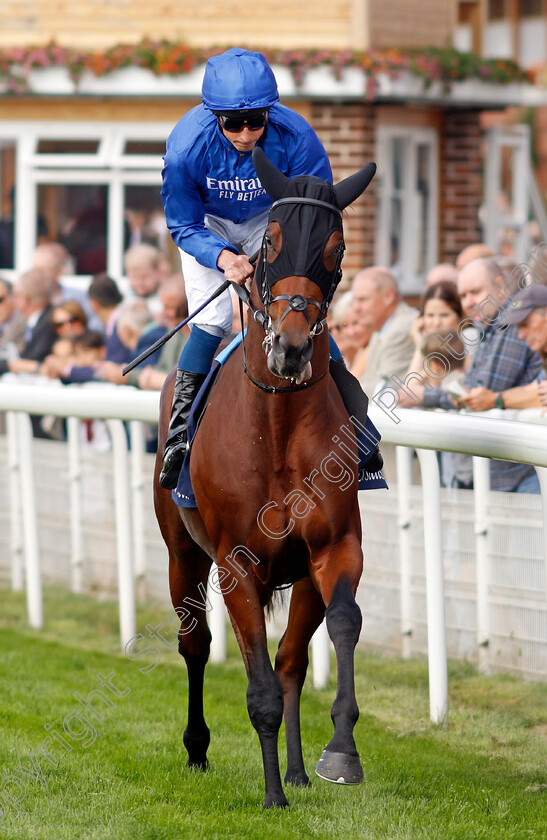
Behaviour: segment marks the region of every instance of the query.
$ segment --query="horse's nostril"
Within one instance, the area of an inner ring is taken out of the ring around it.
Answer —
[[[290,345],[288,341],[282,334],[278,333],[274,337],[272,346],[274,353],[277,357],[284,357],[289,349]]]

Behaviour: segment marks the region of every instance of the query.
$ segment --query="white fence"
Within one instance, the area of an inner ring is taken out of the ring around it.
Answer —
[[[368,491],[360,496],[364,527],[365,572],[358,596],[365,617],[361,642],[404,656],[429,654],[431,719],[443,721],[447,713],[446,653],[477,661],[482,670],[501,669],[538,679],[547,678],[547,547],[545,542],[547,441],[546,426],[482,417],[400,410],[398,424],[384,416],[374,416],[385,443],[397,444],[397,482],[389,473],[390,491]],[[152,456],[143,454],[142,424],[157,419],[159,395],[123,387],[50,387],[1,382],[0,409],[9,413],[0,470],[4,470],[0,514],[9,524],[10,539],[0,541],[0,577],[17,589],[26,584],[29,620],[33,628],[43,626],[41,580],[70,582],[73,591],[119,591],[121,644],[136,635],[135,602],[138,589],[155,600],[168,602],[165,552],[151,509]],[[488,461],[483,457],[474,458],[476,492],[440,490],[436,451],[442,449],[536,463],[543,490],[542,497],[488,492]],[[69,444],[32,440],[28,412],[67,417]],[[78,418],[107,418],[113,452],[98,452],[82,445]],[[324,630],[314,641],[314,680],[321,685],[329,672]],[[213,658],[222,658],[225,623],[223,610],[212,610],[217,619]],[[412,484],[413,452],[416,448],[422,484]],[[129,421],[133,446],[128,451],[125,421]]]

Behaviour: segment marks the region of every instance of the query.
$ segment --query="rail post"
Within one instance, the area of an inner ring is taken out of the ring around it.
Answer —
[[[16,414],[10,411],[6,415],[6,422],[10,496],[9,495],[10,509],[11,535],[11,583],[13,591],[22,591],[24,586],[24,544],[22,526],[21,484],[20,467],[20,449],[18,441],[18,426]]]
[[[33,629],[41,629],[43,625],[43,598],[38,526],[38,520],[33,452],[33,434],[30,416],[24,412],[17,412],[17,427],[18,435],[21,488],[25,488],[25,515],[23,519],[23,525],[26,587],[29,624]]]
[[[316,631],[311,639],[312,653],[313,684],[316,689],[323,689],[327,687],[330,671],[330,639],[328,633],[325,618]]]
[[[400,574],[400,619],[401,641],[401,654],[404,659],[410,659],[412,651],[411,639],[413,630],[412,623],[411,570],[411,525],[410,496],[412,481],[412,448],[397,446],[395,450],[396,455],[398,506],[399,548]]]
[[[226,659],[226,647],[227,637],[226,628],[227,614],[223,596],[215,587],[210,584],[208,586],[208,596],[211,603],[212,609],[208,614],[208,620],[212,638],[211,643],[210,659],[212,663],[223,663]],[[213,563],[212,570],[216,569],[216,565]]]
[[[448,721],[447,650],[442,533],[439,468],[436,451],[418,449],[417,454],[419,459],[422,477],[425,566],[426,570],[427,616],[430,717],[434,723],[447,725]]]
[[[116,419],[108,419],[107,424],[112,438],[116,521],[117,561],[121,650],[124,651],[127,644],[136,634],[136,609],[135,586],[132,552],[132,543],[130,489],[128,484],[129,466],[127,436],[123,421]]]
[[[544,554],[545,591],[546,599],[547,597],[547,467],[536,467],[536,472],[537,472],[540,484],[542,505],[543,519],[543,532]]]
[[[473,475],[475,522],[474,530],[475,536],[476,568],[478,666],[480,672],[486,675],[489,671],[490,611],[490,556],[488,520],[488,501],[490,489],[490,464],[488,460],[477,456],[473,456]]]
[[[144,525],[145,517],[144,492],[144,455],[145,445],[144,426],[140,421],[130,421],[131,457],[132,519],[133,531],[134,565],[134,570],[136,582],[136,591],[139,599],[144,599],[145,593],[146,560],[145,541],[145,529]]]
[[[83,517],[81,481],[82,481],[80,436],[81,432],[81,422],[79,418],[69,417],[67,421],[67,438],[69,467],[68,471],[70,494],[70,512],[71,566],[72,591],[77,594],[81,594],[83,590],[83,546],[82,523]]]

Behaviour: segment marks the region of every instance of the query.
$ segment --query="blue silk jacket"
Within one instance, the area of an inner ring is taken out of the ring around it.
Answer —
[[[215,115],[202,104],[190,110],[177,124],[168,139],[164,159],[162,197],[168,227],[175,242],[181,249],[195,257],[200,264],[214,269],[221,250],[228,249],[238,253],[233,244],[209,232],[204,225],[204,216],[209,214],[237,223],[245,222],[268,208],[272,203],[262,186],[254,170],[251,152],[240,153],[222,134]],[[318,137],[305,119],[292,110],[276,103],[270,109],[267,130],[258,142],[272,163],[283,173],[291,178],[297,175],[315,175],[332,183],[332,173],[327,155]]]

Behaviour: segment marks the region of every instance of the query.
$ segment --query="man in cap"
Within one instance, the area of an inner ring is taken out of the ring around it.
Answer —
[[[511,325],[518,326],[518,338],[541,356],[537,339],[532,344],[521,323],[535,306],[542,306],[537,301],[547,300],[547,287],[537,286],[525,289],[512,298],[508,297],[506,287],[504,293],[500,292],[504,285],[502,276],[493,277],[499,269],[497,261],[489,259],[478,259],[460,272],[459,287],[466,314],[481,321],[480,312],[485,316],[483,326],[491,320],[492,324],[486,331],[479,348],[496,368],[490,377],[479,377],[476,382],[469,382],[470,389],[467,394],[459,398],[458,405],[473,411],[484,411],[494,408],[507,408],[516,409],[539,406],[538,383],[545,376],[536,358],[525,359],[525,371],[518,373],[519,355],[517,345],[511,340]],[[484,284],[475,297],[482,300],[471,313],[465,295],[469,285],[465,278],[473,280],[481,269],[490,272],[490,286]],[[508,387],[512,380],[529,378],[529,383]],[[488,348],[491,335],[497,335],[497,343],[494,350]],[[492,323],[492,308],[495,300],[500,311]],[[482,382],[487,382],[489,387],[482,386]]]
[[[483,411],[494,408],[514,407],[505,401],[514,397],[511,392],[521,392],[527,388],[531,390],[542,373],[541,359],[517,333],[516,328],[505,321],[505,314],[510,310],[510,302],[504,289],[503,274],[495,261],[490,258],[479,258],[467,264],[460,272],[458,278],[458,290],[466,318],[458,327],[458,335],[465,324],[473,322],[479,334],[472,362],[465,374],[464,382],[467,392],[454,400],[440,387],[412,386],[412,390],[421,392],[413,402],[418,403],[419,397],[425,407],[450,409],[464,407],[472,411]],[[509,492],[539,492],[539,483],[534,468],[528,465],[491,460],[491,485],[493,490]],[[411,398],[403,393],[400,404],[409,404]]]
[[[545,375],[547,360],[547,287],[539,284],[524,289],[517,293],[499,316],[499,326],[517,326],[518,337],[528,345],[532,351],[537,352],[543,363],[543,368],[530,383],[497,392],[483,387],[473,388],[473,394],[461,400],[470,410],[483,411],[493,408],[520,409],[547,406],[547,382]]]
[[[537,284],[524,289],[516,294],[512,302],[502,315],[504,323],[517,325],[519,337],[525,340],[529,346],[541,356],[545,366],[547,358],[547,286]]]
[[[507,324],[517,326],[519,338],[523,339],[531,349],[538,353],[543,363],[543,370],[535,381],[523,387],[511,389],[500,394],[505,408],[522,408],[542,406],[547,406],[547,380],[545,376],[547,365],[547,286],[537,284],[522,290],[516,294],[512,302],[502,314],[502,321]]]

